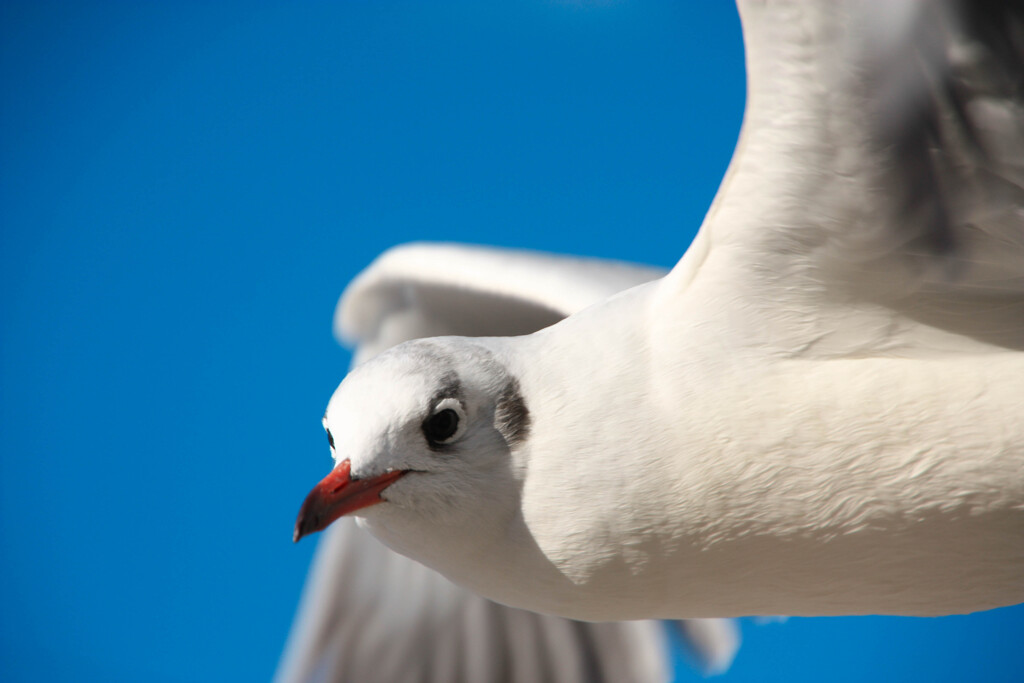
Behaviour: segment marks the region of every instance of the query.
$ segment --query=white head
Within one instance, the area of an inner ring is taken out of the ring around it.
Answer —
[[[432,540],[423,537],[423,531],[472,526],[490,526],[518,510],[519,482],[512,453],[528,437],[530,416],[516,379],[482,340],[450,337],[406,342],[355,368],[336,390],[323,417],[336,467],[309,495],[296,523],[296,538],[321,529],[340,516],[356,512],[381,539],[407,554],[419,554],[409,546]]]

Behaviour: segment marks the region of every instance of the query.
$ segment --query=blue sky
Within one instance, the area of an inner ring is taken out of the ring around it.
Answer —
[[[344,284],[386,247],[410,240],[467,241],[673,265],[694,234],[726,167],[740,124],[743,101],[742,45],[735,10],[728,2],[527,2],[504,3],[94,3],[4,2],[0,8],[0,284],[0,670],[5,681],[187,681],[267,679],[280,653],[314,544],[290,542],[291,525],[303,495],[331,466],[319,418],[349,359],[329,335],[333,305]],[[727,680],[1021,680],[1024,607],[939,619],[794,619],[779,626],[743,622],[745,644]]]

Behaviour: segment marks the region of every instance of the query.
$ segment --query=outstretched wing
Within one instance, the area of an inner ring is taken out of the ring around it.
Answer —
[[[664,276],[663,269],[619,262],[459,244],[418,243],[395,247],[381,255],[346,288],[334,315],[334,332],[341,342],[356,349],[355,365],[393,345],[416,338],[446,335],[477,336],[514,336],[532,333],[623,290]]]
[[[443,681],[647,682],[668,680],[665,625],[655,621],[594,624],[541,615],[500,605],[460,588],[424,566],[387,549],[350,519],[341,519],[326,530],[318,548],[293,629],[277,675],[279,683]],[[624,289],[665,275],[661,269],[619,263],[461,245],[417,244],[394,248],[380,257],[345,290],[335,316],[335,334],[356,348],[356,362],[362,362],[395,344],[418,337],[451,334],[471,336],[528,334]],[[731,620],[696,620],[678,624],[694,659],[708,672],[728,668],[739,644],[737,630]]]
[[[705,301],[743,301],[743,307],[730,306],[728,329],[738,333],[724,342],[757,347],[774,354],[813,357],[866,354],[945,353],[1024,347],[1024,3],[987,0],[839,0],[827,2],[740,0],[748,78],[748,102],[742,132],[730,168],[693,246],[670,276],[672,291],[688,290]]]

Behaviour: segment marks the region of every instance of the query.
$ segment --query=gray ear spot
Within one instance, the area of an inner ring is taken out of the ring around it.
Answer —
[[[520,390],[519,382],[512,377],[505,386],[497,402],[495,412],[495,427],[501,433],[509,447],[514,447],[526,439],[529,433],[530,421],[530,414]]]

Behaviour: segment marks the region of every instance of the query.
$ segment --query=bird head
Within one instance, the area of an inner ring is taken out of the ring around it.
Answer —
[[[354,513],[386,531],[405,535],[427,523],[443,526],[454,516],[464,523],[477,509],[495,510],[494,502],[517,491],[512,451],[524,439],[529,428],[529,413],[514,376],[482,340],[452,337],[406,342],[355,368],[333,394],[323,420],[336,466],[310,493],[302,506],[295,527],[294,540],[323,529],[341,516]],[[496,508],[514,509],[512,504]]]

